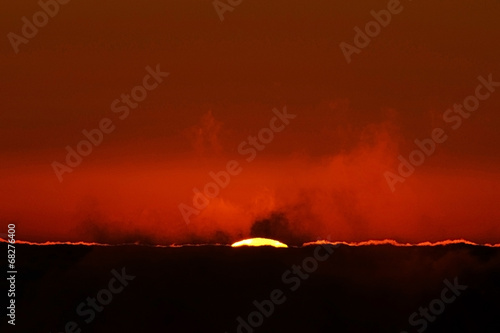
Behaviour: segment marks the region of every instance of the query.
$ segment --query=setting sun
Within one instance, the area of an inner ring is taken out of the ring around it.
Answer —
[[[236,242],[231,245],[232,247],[249,246],[265,246],[282,247],[287,248],[288,246],[287,245],[276,240],[269,239],[265,238],[249,238],[251,239],[247,239],[240,241]]]

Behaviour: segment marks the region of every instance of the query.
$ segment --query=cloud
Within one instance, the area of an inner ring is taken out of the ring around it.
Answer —
[[[212,154],[218,155],[224,150],[219,138],[223,123],[217,120],[210,109],[207,113],[202,116],[198,124],[191,127],[186,131],[186,135],[190,140],[193,148],[199,156],[206,156]]]

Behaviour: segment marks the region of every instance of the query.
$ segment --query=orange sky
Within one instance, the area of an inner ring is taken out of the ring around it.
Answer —
[[[442,119],[446,110],[475,92],[479,75],[500,82],[499,13],[498,1],[401,1],[403,10],[347,64],[339,45],[342,41],[353,44],[354,28],[373,20],[369,11],[387,9],[387,1],[366,1],[352,5],[337,1],[302,2],[296,1],[244,1],[220,21],[211,1],[69,1],[28,43],[20,45],[17,55],[7,37],[0,45],[2,109],[0,116],[0,219],[3,225],[15,221],[19,239],[38,241],[54,240],[115,242],[142,241],[157,243],[184,242],[231,242],[250,235],[255,221],[265,221],[273,233],[288,239],[311,240],[331,236],[331,240],[354,241],[390,238],[407,243],[463,238],[480,243],[500,243],[499,185],[500,89],[493,93],[455,130]],[[413,140],[429,138],[436,127],[443,128],[448,137],[404,183],[398,183],[392,193],[383,173],[397,172],[399,154],[406,158],[416,147]],[[186,225],[178,205],[193,205],[193,188],[202,189],[211,179],[209,172],[221,172],[232,159],[242,168],[209,204]],[[84,137],[81,131],[96,129],[103,118],[109,118],[114,129],[60,182],[51,164],[66,160],[66,145],[75,148]],[[237,146],[262,130],[284,107],[295,116],[249,163]],[[111,107],[112,102],[144,82],[143,78],[158,65],[166,75],[123,120]],[[24,16],[31,18],[40,8],[35,0],[7,3],[0,25],[5,37],[10,31],[20,35]]]

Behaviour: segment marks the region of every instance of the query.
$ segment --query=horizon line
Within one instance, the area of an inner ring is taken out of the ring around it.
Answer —
[[[500,247],[500,243],[494,244],[487,243],[481,244],[473,242],[463,239],[445,240],[433,242],[427,241],[416,243],[401,243],[392,239],[385,239],[381,240],[371,240],[355,242],[319,240],[306,242],[299,246],[289,245],[292,248],[298,248],[321,244],[344,245],[353,247],[364,246],[392,245],[397,247],[428,246],[442,246],[458,244],[462,244],[475,246],[496,247]],[[105,243],[78,241],[79,242],[63,241],[57,241],[35,242],[16,240],[14,244],[18,244],[40,246],[60,245],[91,246],[128,246],[132,245],[141,246],[164,247],[175,247],[212,246],[224,246],[231,247],[231,244],[213,243],[203,243],[197,244],[187,243],[181,244],[173,243],[168,245],[162,244],[147,244],[138,242],[110,244]],[[9,241],[0,237],[0,242],[10,243]]]

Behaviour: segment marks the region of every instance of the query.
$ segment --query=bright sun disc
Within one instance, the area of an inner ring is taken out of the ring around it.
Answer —
[[[249,246],[265,246],[282,247],[287,248],[288,246],[287,245],[276,240],[264,238],[249,238],[251,239],[247,239],[240,241],[236,242],[231,245],[232,247]]]

